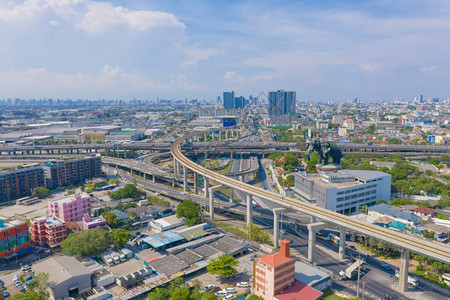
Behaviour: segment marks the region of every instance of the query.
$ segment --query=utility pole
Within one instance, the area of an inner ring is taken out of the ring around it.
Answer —
[[[358,269],[357,286],[357,297],[355,298],[359,299],[360,285],[360,271],[361,261],[361,257],[359,253],[358,262]]]

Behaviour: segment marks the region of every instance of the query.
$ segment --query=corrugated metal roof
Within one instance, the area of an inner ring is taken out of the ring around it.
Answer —
[[[159,248],[164,246],[184,239],[183,237],[173,232],[169,231],[165,232],[164,232],[157,235],[147,237],[142,240],[144,242],[148,244],[154,248]]]
[[[380,203],[380,204],[373,206],[369,208],[370,211],[374,211],[380,213],[402,219],[414,222],[417,222],[420,218],[412,214],[399,211],[393,209],[392,210],[390,205],[384,203]]]

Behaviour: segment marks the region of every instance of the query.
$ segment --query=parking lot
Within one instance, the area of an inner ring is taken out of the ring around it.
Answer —
[[[238,272],[237,278],[229,279],[225,281],[221,281],[217,275],[213,275],[209,274],[206,270],[199,275],[195,276],[191,278],[187,278],[188,280],[192,280],[196,279],[202,282],[202,286],[203,288],[211,284],[216,286],[220,288],[220,290],[224,289],[228,287],[233,287],[237,294],[243,294],[247,293],[248,288],[244,287],[236,287],[237,283],[242,282],[248,282],[251,287],[251,280],[253,273],[253,261],[249,259],[254,255],[261,256],[265,254],[261,252],[253,252],[248,254],[237,257],[239,264],[237,268]]]

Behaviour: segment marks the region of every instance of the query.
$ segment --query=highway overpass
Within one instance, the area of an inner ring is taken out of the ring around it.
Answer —
[[[143,150],[159,152],[160,151],[169,151],[171,144],[167,143],[132,142],[124,144],[111,143],[103,144],[44,145],[26,146],[11,146],[7,145],[0,148],[0,154],[5,155],[22,155],[45,154],[74,154],[104,152],[110,156],[117,156],[116,154],[120,153],[125,157],[130,155],[137,151]],[[184,149],[188,151],[225,153],[236,152],[259,153],[270,153],[284,151],[300,152],[305,150],[306,146],[294,143],[272,142],[265,143],[261,142],[226,142],[215,141],[211,142],[193,142],[188,144]],[[339,146],[344,153],[353,153],[351,152],[364,153],[397,154],[395,153],[420,155],[418,154],[425,153],[431,155],[437,155],[449,153],[448,146],[437,145],[433,146],[429,145],[388,145],[373,144],[373,145],[349,143],[339,143]]]
[[[182,165],[184,170],[185,187],[187,184],[187,173],[189,169],[196,174],[204,177],[206,181],[213,180],[222,186],[237,189],[247,194],[247,222],[251,221],[252,197],[254,196],[268,200],[310,215],[314,218],[319,218],[324,221],[331,222],[341,227],[341,234],[340,253],[345,252],[345,230],[347,229],[367,235],[399,247],[402,252],[400,274],[401,274],[400,289],[405,291],[407,284],[407,279],[410,250],[441,261],[446,263],[450,263],[450,246],[428,241],[416,237],[403,234],[377,226],[352,219],[344,215],[334,212],[306,203],[300,202],[294,199],[280,196],[281,195],[233,179],[214,172],[196,164],[185,156],[182,152],[182,146],[186,141],[190,141],[194,138],[196,134],[191,134],[175,141],[171,147],[171,152],[177,164]],[[210,201],[210,209],[213,219],[214,203]],[[310,236],[316,236],[314,232],[310,232]],[[188,142],[188,151],[191,143]],[[209,183],[205,185],[209,187]],[[221,187],[213,187],[216,189]]]

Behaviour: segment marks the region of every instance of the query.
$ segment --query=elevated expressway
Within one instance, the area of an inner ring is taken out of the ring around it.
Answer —
[[[280,195],[249,184],[244,183],[222,175],[198,165],[186,157],[182,152],[181,146],[187,139],[191,140],[197,134],[191,134],[175,141],[171,147],[171,152],[176,162],[184,167],[185,179],[188,170],[192,170],[196,174],[203,176],[206,180],[213,180],[222,186],[237,189],[247,194],[247,222],[251,222],[252,198],[254,196],[274,202],[297,211],[311,215],[313,219],[316,218],[339,225],[341,229],[341,241],[339,249],[342,258],[345,256],[341,254],[345,251],[345,230],[348,229],[389,243],[398,246],[401,251],[400,281],[400,290],[405,291],[407,287],[407,279],[410,250],[441,261],[445,263],[450,263],[450,248],[448,245],[440,244],[424,240],[416,237],[403,234],[377,226],[352,219],[344,215],[340,214],[306,203],[300,202],[294,199],[280,196]],[[310,245],[312,249],[315,238],[314,226],[310,226]],[[214,213],[214,203],[210,199],[210,211],[212,220]],[[210,192],[222,188],[219,186],[209,188]],[[312,259],[312,250],[311,252],[311,261]]]
[[[169,151],[171,143],[160,143],[132,142],[127,144],[119,144],[115,143],[99,144],[49,145],[19,146],[6,145],[0,148],[0,154],[16,155],[57,154],[79,154],[97,152],[104,152],[108,155],[116,156],[117,153],[121,153],[126,157],[127,153],[131,154],[135,151],[143,150],[154,151]],[[185,150],[214,153],[235,151],[239,152],[270,153],[284,151],[288,151],[295,152],[304,151],[307,146],[303,144],[299,145],[295,143],[279,142],[243,142],[238,140],[234,142],[220,141],[213,141],[211,142],[193,142],[186,146]],[[340,143],[339,146],[344,153],[370,153],[393,154],[399,153],[410,156],[423,154],[430,155],[439,155],[450,152],[448,146],[438,145],[433,146],[427,145],[387,145],[373,144],[373,145],[349,143]]]

